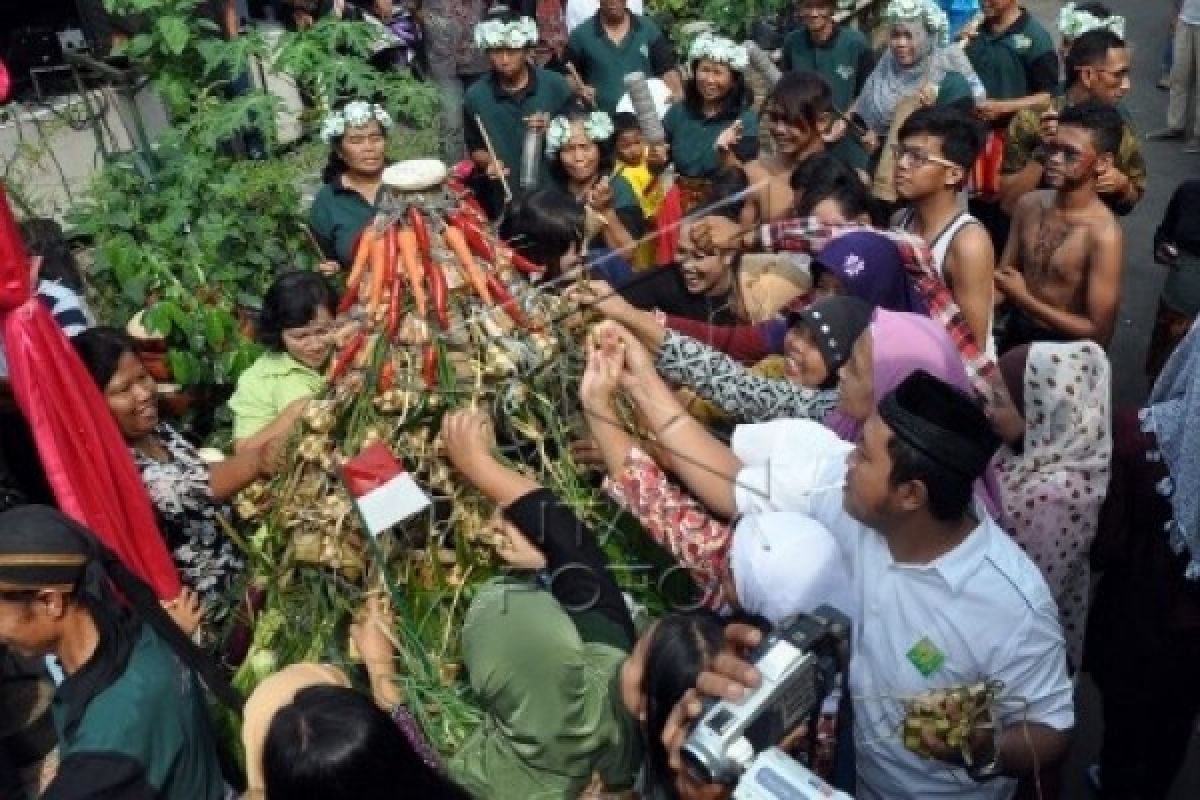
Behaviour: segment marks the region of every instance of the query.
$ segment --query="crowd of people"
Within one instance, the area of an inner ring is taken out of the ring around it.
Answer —
[[[317,271],[283,273],[266,294],[256,336],[265,349],[229,399],[234,453],[214,465],[159,414],[157,385],[125,330],[97,325],[69,288],[38,278],[39,257],[19,266],[72,343],[130,452],[185,590],[164,604],[89,532],[46,504],[0,512],[0,631],[9,673],[36,680],[50,664],[58,683],[52,707],[58,758],[43,766],[45,750],[1,751],[0,791],[54,798],[228,798],[337,798],[730,797],[734,787],[703,782],[679,754],[707,699],[740,700],[763,679],[748,655],[773,625],[828,604],[851,618],[850,657],[811,729],[788,744],[794,758],[855,798],[1056,797],[1075,725],[1075,678],[1087,671],[1099,686],[1104,722],[1101,756],[1087,775],[1100,798],[1167,798],[1200,711],[1200,520],[1196,497],[1200,379],[1200,180],[1176,187],[1154,241],[1154,259],[1170,266],[1144,367],[1154,386],[1142,409],[1113,408],[1110,356],[1127,254],[1121,222],[1148,191],[1139,138],[1121,104],[1131,84],[1124,20],[1097,2],[1063,8],[1056,38],[1014,0],[983,0],[980,17],[926,0],[890,0],[884,8],[882,53],[835,17],[835,0],[804,0],[775,57],[782,74],[753,76],[748,47],[705,30],[681,58],[662,28],[626,0],[601,0],[583,15],[552,1],[487,8],[472,2],[408,9],[378,0],[366,11],[398,37],[384,67],[419,70],[442,89],[447,160],[517,252],[544,268],[535,283],[598,319],[586,334],[577,401],[585,421],[570,454],[691,580],[698,603],[644,624],[634,618],[595,535],[561,498],[497,456],[493,420],[476,408],[447,411],[439,438],[458,475],[501,510],[510,576],[487,584],[472,598],[461,634],[466,679],[483,719],[460,750],[444,759],[429,748],[397,688],[388,604],[373,597],[351,629],[367,680],[324,664],[294,664],[275,673],[242,705],[211,658],[213,623],[236,618],[244,556],[221,522],[235,493],[279,469],[282,446],[325,382],[325,366],[344,327],[335,286],[380,205],[392,115],[366,98],[334,110],[320,130],[331,154],[309,221],[326,260]],[[989,710],[952,746],[930,725],[906,741],[908,701],[928,691],[981,685],[996,687]],[[1182,135],[1190,53],[1200,2],[1181,3],[1166,138]],[[243,772],[222,761],[201,682],[211,696],[242,711]],[[299,26],[347,5],[288,0]],[[646,78],[650,108],[628,86],[631,73]]]

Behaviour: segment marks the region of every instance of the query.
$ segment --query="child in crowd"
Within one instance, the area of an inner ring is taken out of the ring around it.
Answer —
[[[653,228],[667,188],[663,173],[670,162],[667,144],[647,144],[644,140],[636,115],[626,112],[619,112],[614,115],[615,137],[615,164],[614,175],[623,177],[636,197],[649,228]],[[639,243],[632,260],[635,270],[646,270],[656,265],[654,237],[647,236]]]

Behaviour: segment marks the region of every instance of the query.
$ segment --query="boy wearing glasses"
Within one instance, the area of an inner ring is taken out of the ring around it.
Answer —
[[[1130,89],[1130,55],[1124,40],[1108,29],[1095,29],[1076,37],[1069,48],[1065,61],[1067,77],[1065,92],[1054,99],[1051,109],[1046,111],[1026,110],[1019,112],[1009,124],[1002,168],[1000,199],[1002,207],[1010,213],[1020,197],[1043,185],[1044,166],[1033,155],[1043,140],[1052,137],[1061,111],[1065,107],[1093,100],[1120,110],[1119,103]],[[1119,144],[1111,167],[1097,179],[1097,192],[1115,213],[1123,216],[1133,210],[1145,191],[1147,172],[1137,136],[1129,121],[1125,118]]]
[[[1055,134],[1044,142],[1038,156],[1044,164],[1044,182],[1050,189],[1028,193],[1016,204],[1009,238],[995,275],[996,287],[1011,306],[1001,352],[1035,341],[1068,341],[1089,339],[1107,348],[1113,332],[1119,300],[1123,254],[1123,234],[1115,216],[1096,192],[1099,178],[1111,168],[1124,125],[1118,112],[1108,104],[1091,101],[1066,107],[1060,114]]]
[[[995,350],[991,332],[994,303],[994,250],[989,235],[976,218],[961,208],[960,193],[982,146],[983,130],[966,112],[950,107],[926,107],[916,110],[901,126],[895,148],[895,186],[898,197],[909,207],[899,211],[894,220],[894,228],[919,236],[930,247],[935,267],[960,308],[978,343],[994,356]]]
[[[864,35],[857,30],[842,26],[835,20],[836,0],[800,0],[800,17],[805,25],[785,36],[782,49],[782,65],[785,72],[811,71],[821,75],[832,89],[832,102],[837,110],[844,112],[859,93],[874,64],[873,53]]]

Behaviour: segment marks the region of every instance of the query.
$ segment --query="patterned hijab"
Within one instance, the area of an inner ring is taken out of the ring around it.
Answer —
[[[892,123],[896,107],[901,99],[915,95],[927,85],[938,87],[948,73],[958,72],[971,83],[976,74],[960,48],[954,45],[939,47],[921,18],[896,20],[888,31],[901,30],[911,34],[916,58],[911,66],[905,67],[899,64],[889,46],[863,86],[857,108],[868,128],[878,134],[886,134]]]
[[[1063,343],[1034,343],[1029,349],[1019,389],[1011,394],[1022,395],[1026,428],[1020,454],[1004,447],[996,464],[1005,508],[1014,536],[1043,573],[1059,605],[1071,663],[1080,666],[1090,578],[1088,555],[1097,530],[1100,510],[1107,491],[1112,453],[1109,362],[1101,346],[1089,341]]]
[[[1171,355],[1155,384],[1146,408],[1142,413],[1144,429],[1155,434],[1158,448],[1170,474],[1159,486],[1159,492],[1168,497],[1174,518],[1166,525],[1172,548],[1178,553],[1187,550],[1191,558],[1184,575],[1191,580],[1200,580],[1200,443],[1200,428],[1195,424],[1200,417],[1200,322],[1196,322]]]

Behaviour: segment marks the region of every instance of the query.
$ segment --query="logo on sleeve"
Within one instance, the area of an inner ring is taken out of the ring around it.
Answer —
[[[834,71],[844,80],[849,80],[853,78],[856,73],[856,67],[849,65],[839,65]]]
[[[1032,41],[1030,37],[1024,34],[1014,34],[1011,38],[1011,40],[1015,49],[1023,51],[1028,49],[1032,46]]]

